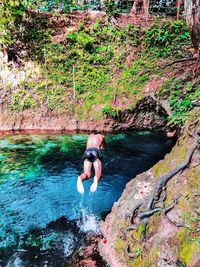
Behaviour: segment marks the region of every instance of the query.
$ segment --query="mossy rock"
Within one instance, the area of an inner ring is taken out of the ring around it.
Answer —
[[[119,238],[119,239],[116,240],[116,242],[115,247],[117,251],[125,251],[126,245],[125,241]]]
[[[199,253],[200,249],[200,245],[198,245],[198,244],[194,242],[191,242],[187,241],[189,242],[185,242],[179,247],[178,251],[179,257],[183,263],[184,262],[187,265],[185,266],[190,266],[190,264],[191,264],[195,254]]]

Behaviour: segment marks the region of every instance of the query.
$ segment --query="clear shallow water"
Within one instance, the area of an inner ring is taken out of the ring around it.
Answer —
[[[29,235],[35,228],[39,231],[43,230],[43,236],[39,243],[34,246],[47,251],[54,244],[62,239],[63,257],[68,257],[74,249],[79,239],[80,232],[84,232],[93,231],[99,233],[98,220],[107,213],[111,209],[114,202],[118,200],[122,193],[127,182],[137,174],[146,170],[153,165],[171,150],[174,141],[165,137],[161,134],[155,134],[148,132],[134,132],[132,133],[123,133],[111,135],[106,135],[106,148],[103,152],[103,175],[98,187],[97,193],[89,193],[89,188],[93,180],[91,179],[84,182],[85,193],[82,197],[76,190],[76,182],[77,176],[82,172],[82,156],[84,152],[88,135],[53,135],[49,136],[45,135],[24,135],[8,136],[0,139],[0,241],[1,257],[6,259],[7,251],[12,248],[12,253],[18,248],[24,248],[27,243],[23,236],[30,239]],[[60,230],[51,229],[51,222],[55,222],[62,217],[74,222],[77,226],[76,231],[73,225],[68,225]],[[12,264],[9,266],[27,266],[20,263],[21,258],[19,257],[17,265]],[[31,240],[27,245],[33,247],[32,243],[37,241]],[[40,263],[36,266],[45,266],[44,263]],[[36,236],[41,236],[40,231]],[[57,266],[55,264],[46,266]]]

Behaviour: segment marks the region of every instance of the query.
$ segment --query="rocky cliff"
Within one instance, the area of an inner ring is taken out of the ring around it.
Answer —
[[[199,233],[200,227],[199,221],[200,217],[199,209],[200,205],[200,197],[198,187],[200,180],[200,168],[199,170],[200,155],[198,147],[196,149],[188,166],[170,179],[166,186],[166,195],[162,196],[162,200],[154,206],[159,210],[150,217],[146,229],[138,218],[145,211],[138,208],[143,203],[147,203],[158,181],[163,175],[168,173],[184,161],[190,148],[197,141],[191,136],[191,131],[186,126],[186,130],[182,133],[182,136],[173,149],[166,157],[149,170],[143,173],[138,175],[128,183],[121,197],[118,202],[114,204],[111,212],[103,223],[101,227],[104,237],[99,244],[99,248],[102,255],[107,261],[111,267],[149,266],[174,266],[186,266],[195,267],[200,266],[200,237]],[[188,124],[200,116],[200,112],[197,107],[191,114]],[[199,125],[193,126],[193,133]],[[167,208],[171,206],[171,210]]]
[[[110,116],[100,119],[96,120],[93,118],[84,119],[80,119],[70,116],[66,113],[57,115],[49,112],[45,113],[44,111],[38,112],[28,111],[13,113],[2,112],[0,115],[0,133],[11,132],[58,132],[81,131],[90,131],[94,130],[108,132],[116,131],[121,130],[142,129],[157,130],[164,130],[166,127],[166,123],[167,113],[163,108],[155,99],[150,96],[147,96],[138,102],[136,106],[131,110],[127,110],[118,114],[118,115],[114,117]]]

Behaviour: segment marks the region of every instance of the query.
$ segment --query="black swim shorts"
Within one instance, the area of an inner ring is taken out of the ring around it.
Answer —
[[[83,156],[84,161],[86,159],[92,163],[96,161],[98,159],[102,160],[102,158],[100,150],[94,147],[94,148],[93,147],[86,149],[86,150]]]

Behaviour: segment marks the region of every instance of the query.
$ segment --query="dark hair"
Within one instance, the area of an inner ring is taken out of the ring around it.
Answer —
[[[101,134],[100,131],[94,130],[91,132],[94,134]]]

